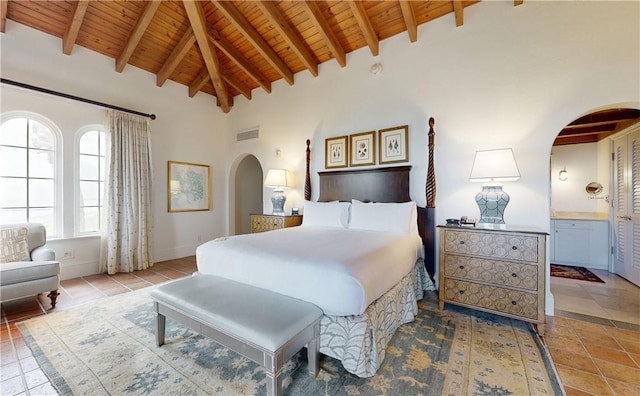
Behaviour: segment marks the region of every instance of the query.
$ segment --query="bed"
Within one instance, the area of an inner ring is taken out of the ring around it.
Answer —
[[[320,192],[318,202],[305,202],[303,226],[255,234],[218,238],[197,247],[196,256],[198,272],[220,276],[272,290],[311,302],[323,309],[324,315],[321,321],[320,352],[339,360],[346,370],[360,377],[369,377],[374,375],[384,359],[386,346],[399,326],[412,321],[417,313],[417,302],[426,290],[436,290],[426,269],[423,257],[425,234],[433,231],[424,226],[425,209],[417,207],[409,196],[409,166],[401,166],[351,171],[320,172]]]

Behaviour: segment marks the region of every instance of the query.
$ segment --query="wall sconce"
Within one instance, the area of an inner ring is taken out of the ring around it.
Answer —
[[[566,181],[568,178],[568,173],[566,169],[567,168],[563,168],[563,169],[559,171],[559,180],[562,181]]]
[[[502,190],[502,181],[517,181],[520,177],[519,171],[511,148],[505,149],[497,149],[480,151],[476,151],[471,173],[469,180],[472,182],[484,182],[481,192],[476,195],[475,199],[480,211],[481,217],[478,223],[485,223],[504,224],[504,211],[510,199],[509,195]]]
[[[291,187],[291,180],[288,176],[288,171],[284,169],[270,169],[268,172],[264,183],[266,187],[274,188],[271,200],[273,208],[272,214],[284,216],[285,214],[284,209],[284,205],[286,201],[286,197],[284,194],[284,189]]]

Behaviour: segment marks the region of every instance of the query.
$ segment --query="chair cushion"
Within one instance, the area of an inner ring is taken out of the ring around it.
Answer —
[[[0,229],[0,263],[5,263],[21,261],[30,261],[30,252],[27,240],[27,228],[22,227],[20,228]]]
[[[0,286],[3,286],[12,284],[25,282],[33,280],[42,279],[54,276],[58,276],[60,272],[60,264],[56,261],[25,261],[21,262],[12,262],[0,264]]]

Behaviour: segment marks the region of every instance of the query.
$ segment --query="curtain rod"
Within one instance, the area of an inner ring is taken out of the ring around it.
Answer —
[[[15,86],[35,91],[78,101],[125,112],[150,118],[152,120],[156,120],[156,115],[144,113],[133,110],[120,107],[100,102],[80,97],[51,90],[44,88],[10,80],[4,78],[0,78],[1,83]]]

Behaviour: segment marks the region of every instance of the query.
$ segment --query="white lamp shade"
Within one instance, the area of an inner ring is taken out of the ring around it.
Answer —
[[[490,182],[513,181],[520,179],[520,174],[511,148],[499,149],[476,151],[473,166],[469,180],[472,182]]]
[[[291,181],[287,171],[284,169],[270,169],[267,174],[264,185],[267,187],[281,189],[290,187]]]

